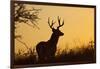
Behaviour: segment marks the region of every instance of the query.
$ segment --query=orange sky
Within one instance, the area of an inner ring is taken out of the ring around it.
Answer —
[[[49,27],[47,21],[49,16],[50,18],[51,16],[51,20],[53,20],[57,22],[57,15],[58,16],[60,16],[64,22],[65,22],[63,27],[60,28],[60,29],[64,34],[64,36],[62,36],[59,38],[58,47],[61,48],[65,48],[68,44],[69,46],[67,47],[72,48],[76,47],[75,46],[74,44],[76,43],[77,44],[80,46],[80,44],[83,44],[89,42],[90,40],[94,40],[94,8],[87,8],[73,7],[69,7],[53,6],[35,5],[27,5],[27,8],[29,8],[33,7],[42,9],[39,14],[40,19],[41,18],[38,22],[38,26],[40,29],[40,30],[31,27],[26,24],[22,23],[18,24],[18,28],[16,29],[17,33],[15,34],[21,34],[23,39],[21,41],[25,42],[28,46],[29,47],[35,47],[38,42],[43,41],[47,41],[50,37],[52,33],[51,29]],[[26,50],[26,49],[23,44],[22,44],[16,40],[15,41],[15,51],[19,50],[20,49]],[[54,25],[56,28],[57,24],[57,23]]]

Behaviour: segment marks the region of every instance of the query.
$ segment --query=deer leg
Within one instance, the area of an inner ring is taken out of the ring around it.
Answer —
[[[45,56],[43,55],[40,56],[39,54],[38,59],[39,64],[40,63],[44,63],[45,61]]]

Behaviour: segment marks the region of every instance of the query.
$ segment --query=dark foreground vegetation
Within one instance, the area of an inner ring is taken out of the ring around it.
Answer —
[[[61,52],[59,48],[56,53],[55,59],[52,60],[54,61],[49,61],[49,60],[43,63],[65,63],[69,64],[84,63],[93,63],[97,60],[95,58],[96,54],[95,56],[95,50],[94,45],[87,44],[89,45],[87,46],[83,46],[80,48],[75,49],[77,50],[71,49],[69,51],[66,49],[62,51]],[[22,53],[20,50],[19,52],[15,54],[14,65],[31,65],[36,64],[40,64],[42,63],[38,62],[37,55],[36,57],[35,49],[29,49],[27,53]]]

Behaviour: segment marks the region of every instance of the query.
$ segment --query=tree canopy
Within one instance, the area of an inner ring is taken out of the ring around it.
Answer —
[[[16,29],[17,27],[18,29],[17,24],[22,23],[26,24],[31,27],[34,28],[40,29],[39,28],[37,25],[37,22],[40,18],[39,19],[38,15],[41,9],[37,9],[33,7],[29,9],[27,8],[27,4],[25,4],[15,3],[14,6],[14,21],[15,25],[14,24],[15,28],[14,26],[15,30],[16,33]],[[29,47],[26,45],[27,44],[20,40],[22,37],[22,35],[17,35],[15,34],[14,38],[24,45],[25,45],[26,49],[27,48]],[[20,39],[19,40],[19,38],[20,38]]]

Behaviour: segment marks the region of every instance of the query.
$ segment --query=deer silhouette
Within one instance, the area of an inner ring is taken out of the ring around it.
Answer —
[[[55,29],[53,26],[55,22],[52,20],[52,24],[51,25],[49,20],[50,20],[48,17],[48,24],[49,26],[52,30],[52,34],[49,40],[47,41],[41,41],[41,42],[37,44],[36,49],[38,56],[39,63],[40,62],[48,61],[49,60],[50,61],[54,59],[57,48],[57,45],[59,37],[64,35],[64,33],[59,30],[60,27],[64,25],[64,19],[61,25],[60,21],[61,19],[58,15],[58,22],[59,26]]]

